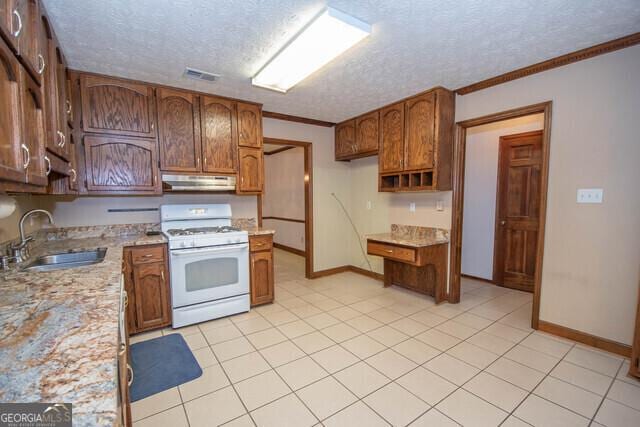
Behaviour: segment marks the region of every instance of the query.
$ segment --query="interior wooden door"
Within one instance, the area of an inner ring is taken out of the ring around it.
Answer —
[[[355,120],[349,120],[349,121],[336,125],[335,132],[335,158],[338,159],[350,156],[355,153]]]
[[[215,97],[203,96],[201,102],[201,120],[202,140],[203,172],[230,174],[237,172],[238,135],[236,129],[237,124],[236,122],[235,103],[225,99]]]
[[[21,146],[26,153],[25,165],[26,163],[27,183],[40,186],[47,186],[47,180],[45,162],[45,130],[42,94],[40,88],[25,70],[21,70],[21,93],[20,100],[21,104],[22,144]]]
[[[260,108],[259,106],[253,104],[237,103],[238,130],[239,134],[238,143],[241,146],[256,148],[262,147],[262,120]]]
[[[410,99],[405,103],[405,129],[404,170],[414,170],[434,168],[435,125],[436,99],[435,92],[429,92]]]
[[[398,103],[382,109],[380,112],[380,128],[379,132],[380,136],[379,157],[379,172],[382,173],[402,171],[404,159],[404,103]]]
[[[374,152],[378,150],[379,115],[380,112],[376,111],[371,113],[361,116],[356,119],[356,152],[361,153]]]
[[[496,210],[496,220],[494,250],[494,266],[493,279],[497,284],[507,287],[532,292],[534,288],[534,278],[537,267],[537,247],[539,227],[539,217],[541,198],[542,130],[500,137]]]
[[[159,139],[161,170],[167,171],[196,172],[201,170],[201,148],[200,125],[199,97],[192,93],[163,88],[159,88],[157,92],[157,106],[159,122]]]
[[[273,301],[274,283],[273,260],[272,251],[263,251],[261,252],[255,252],[250,254],[251,272],[250,270],[251,296],[251,306]]]
[[[238,193],[261,193],[263,189],[263,174],[264,170],[263,161],[263,151],[260,149],[240,147],[239,150],[239,174]]]

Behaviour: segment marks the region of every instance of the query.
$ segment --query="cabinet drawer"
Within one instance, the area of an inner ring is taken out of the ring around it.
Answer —
[[[136,265],[136,264],[156,262],[164,262],[164,252],[165,254],[164,246],[153,246],[151,247],[146,247],[134,248],[131,250],[132,264]]]
[[[367,251],[369,254],[381,256],[387,258],[410,262],[416,262],[416,253],[415,249],[413,249],[386,244],[374,242],[368,242]]]
[[[252,236],[249,238],[250,248],[251,252],[271,250],[272,248],[272,235],[259,235],[257,236]]]

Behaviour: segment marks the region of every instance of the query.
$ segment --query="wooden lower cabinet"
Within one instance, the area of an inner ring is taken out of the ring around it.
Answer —
[[[166,244],[129,247],[124,249],[125,288],[129,296],[128,319],[128,325],[130,333],[136,333],[167,326],[171,324],[171,306],[167,248]]]
[[[272,239],[272,235],[259,235],[257,236],[250,236],[250,282],[251,306],[254,306],[273,302],[274,298],[274,267],[273,260]]]

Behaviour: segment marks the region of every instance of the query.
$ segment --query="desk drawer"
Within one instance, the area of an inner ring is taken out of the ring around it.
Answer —
[[[249,240],[250,248],[251,252],[271,250],[272,248],[272,235],[256,235],[254,236],[250,236]]]
[[[137,265],[137,264],[155,262],[164,262],[165,247],[163,244],[158,246],[144,246],[136,247],[131,249],[132,264]]]
[[[372,255],[376,255],[391,259],[400,260],[398,261],[415,262],[416,260],[416,250],[414,249],[387,244],[369,241],[367,248],[367,252]]]

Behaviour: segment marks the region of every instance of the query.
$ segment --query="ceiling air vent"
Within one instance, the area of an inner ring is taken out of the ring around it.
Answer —
[[[210,82],[216,82],[220,77],[220,75],[215,74],[187,67],[183,75],[186,77],[197,80],[202,80]]]

